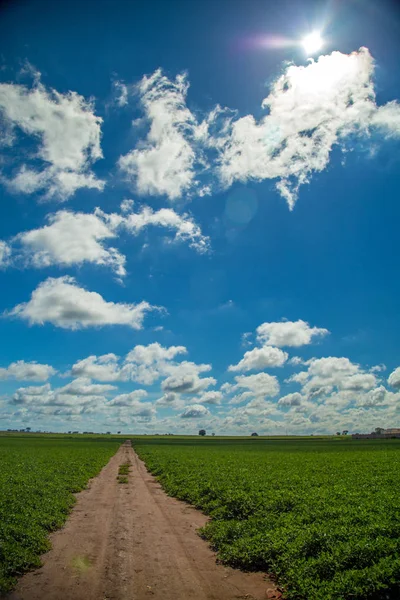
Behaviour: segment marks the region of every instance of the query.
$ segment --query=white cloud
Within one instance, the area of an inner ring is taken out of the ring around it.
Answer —
[[[72,366],[71,373],[73,377],[86,377],[101,381],[110,381],[125,380],[121,373],[118,363],[118,357],[114,354],[110,353],[98,357],[94,355],[88,357],[77,362]]]
[[[35,413],[50,416],[59,416],[64,418],[71,414],[78,415],[93,413],[97,412],[103,408],[107,399],[99,392],[110,392],[113,386],[92,385],[90,380],[76,380],[60,388],[52,389],[49,383],[42,386],[34,386],[19,388],[12,396],[12,404],[28,408],[30,416]]]
[[[386,366],[386,365],[382,363],[374,366],[370,368],[370,372],[375,373],[375,372],[377,373],[385,371],[387,367]]]
[[[239,119],[228,118],[223,128],[226,132],[213,142],[220,151],[219,176],[227,187],[235,181],[278,179],[277,189],[287,201],[291,209],[294,205],[300,185],[308,182],[312,172],[322,171],[327,166],[332,147],[336,144],[344,144],[352,134],[367,134],[374,129],[380,129],[385,135],[400,136],[400,105],[394,101],[380,107],[376,106],[373,82],[374,64],[368,49],[363,48],[348,55],[337,52],[319,58],[305,66],[289,65],[272,86],[269,94],[261,104],[269,113],[258,121],[251,114]]]
[[[32,381],[46,381],[57,372],[52,366],[35,362],[27,362],[20,360],[10,364],[7,368],[0,368],[0,380],[10,379]]]
[[[194,404],[196,405],[187,406],[184,411],[180,416],[180,417],[185,419],[198,418],[204,417],[210,415],[210,413],[208,409],[204,406],[199,404],[198,405]]]
[[[182,374],[177,374],[169,377],[163,381],[162,388],[165,392],[169,392],[187,394],[195,394],[205,389],[211,385],[216,385],[216,380],[212,377],[200,378],[194,373],[188,373],[182,372]]]
[[[229,366],[228,371],[237,371],[246,372],[252,370],[262,370],[271,367],[279,367],[284,364],[288,357],[287,353],[278,348],[270,346],[265,346],[261,348],[255,348],[245,353],[243,359],[240,360],[238,364]]]
[[[295,382],[302,384],[302,392],[309,398],[316,398],[329,395],[335,388],[340,391],[359,392],[370,390],[376,386],[377,382],[377,378],[373,373],[369,373],[364,370],[357,364],[351,362],[348,358],[342,357],[325,357],[318,359],[312,359],[306,363],[308,366],[308,370],[291,377],[288,381]]]
[[[211,364],[199,364],[189,361],[176,361],[177,356],[188,354],[185,346],[176,346],[164,347],[157,342],[146,345],[136,345],[122,361],[115,354],[109,354],[97,357],[93,355],[79,361],[72,366],[71,374],[76,377],[89,377],[101,381],[133,381],[145,385],[151,385],[163,376],[167,378],[162,384],[167,396],[169,392],[196,394],[217,382],[213,377],[202,378],[200,375],[211,370]]]
[[[121,276],[125,275],[125,258],[114,248],[106,248],[103,242],[116,237],[116,233],[96,214],[75,213],[63,210],[48,216],[49,224],[41,228],[19,234],[17,238],[31,256],[31,261],[35,267],[46,267],[52,265],[64,265],[68,266],[85,262],[108,266],[115,270],[117,274]]]
[[[400,388],[400,367],[397,367],[390,375],[388,378],[388,384],[396,388]]]
[[[115,98],[115,104],[120,108],[122,108],[128,104],[129,90],[127,85],[120,81],[116,81],[113,83]]]
[[[197,121],[186,105],[186,94],[189,86],[185,75],[178,75],[174,81],[169,80],[159,68],[150,77],[144,76],[137,88],[146,118],[151,125],[146,140],[139,143],[135,149],[119,159],[119,167],[134,184],[139,194],[165,195],[171,200],[176,199],[196,186],[195,176],[196,156],[194,144],[195,138],[199,135]]]
[[[216,405],[220,404],[223,397],[223,394],[219,391],[206,391],[201,394],[195,401],[200,404]]]
[[[297,347],[310,344],[316,338],[325,336],[330,332],[325,328],[311,327],[308,323],[302,320],[297,321],[267,322],[260,325],[257,329],[257,338],[259,342],[267,345],[280,347],[285,346]]]
[[[185,403],[181,399],[179,394],[171,393],[173,392],[168,392],[158,399],[155,404],[158,406],[171,408],[176,409],[180,409],[184,407]]]
[[[135,202],[131,199],[125,199],[121,202],[120,207],[120,209],[122,213],[129,213],[133,211],[134,203]]]
[[[156,342],[147,346],[139,345],[135,346],[127,355],[125,359],[125,370],[129,371],[131,379],[140,383],[149,385],[164,375],[168,374],[175,363],[172,362],[175,357],[181,354],[187,354],[187,349],[183,346],[172,346],[167,348],[162,346]]]
[[[115,325],[125,325],[135,329],[141,329],[143,322],[146,313],[157,308],[144,301],[137,304],[114,303],[105,301],[101,295],[95,292],[90,292],[78,286],[72,277],[65,276],[58,278],[49,278],[40,284],[32,293],[30,301],[18,305],[6,314],[28,320],[30,324],[43,324],[47,322],[66,329],[77,329],[92,326]]]
[[[148,393],[146,390],[140,389],[129,393],[122,394],[115,396],[109,403],[108,401],[108,406],[124,407],[128,407],[130,410],[130,414],[134,414],[137,416],[149,416],[154,413],[154,409],[151,403],[142,403],[141,400],[146,397],[147,397]]]
[[[357,404],[360,406],[369,407],[379,406],[384,405],[386,401],[390,399],[391,394],[383,387],[385,386],[380,386],[370,391],[366,394],[362,394],[357,400]]]
[[[75,92],[60,93],[52,89],[47,89],[37,79],[32,89],[22,85],[4,83],[0,85],[0,111],[10,131],[14,133],[17,128],[38,143],[36,151],[32,156],[32,165],[40,161],[41,167],[22,164],[18,171],[8,183],[12,190],[24,193],[32,193],[41,190],[45,192],[45,197],[63,201],[67,199],[79,188],[86,187],[102,190],[105,182],[97,179],[90,170],[92,164],[102,157],[100,143],[102,119],[93,113],[93,104]],[[14,134],[12,144],[18,143]]]
[[[47,267],[53,265],[68,266],[81,264],[85,262],[112,268],[120,278],[126,275],[125,265],[126,259],[115,247],[105,247],[109,241],[118,237],[120,231],[124,230],[136,236],[149,226],[161,227],[174,233],[174,242],[186,243],[199,253],[206,253],[209,249],[209,238],[202,235],[200,228],[187,213],[180,215],[171,209],[161,209],[155,212],[149,207],[143,205],[138,213],[132,212],[133,206],[126,199],[121,207],[122,214],[112,213],[108,214],[97,208],[92,214],[62,210],[47,216],[48,224],[40,228],[18,234],[12,242],[22,245],[22,257],[35,267]],[[7,265],[11,249],[5,242],[0,242],[0,267]]]
[[[90,378],[82,377],[77,378],[66,385],[62,387],[57,389],[57,394],[62,394],[78,396],[86,396],[101,395],[106,394],[116,389],[116,387],[112,385],[98,384],[93,384]]]
[[[51,395],[51,388],[50,384],[46,384],[42,386],[30,386],[22,388],[17,389],[13,396],[13,402],[17,404],[27,404],[34,401],[38,398],[42,401],[44,400],[48,400]]]
[[[139,363],[148,366],[162,362],[173,360],[178,354],[187,354],[187,349],[183,346],[177,346],[163,347],[157,341],[146,346],[140,345],[135,346],[126,356],[126,361],[129,362]]]
[[[11,247],[4,241],[0,240],[0,269],[7,267],[10,263],[11,251]]]
[[[156,211],[147,206],[143,206],[140,212],[136,213],[132,212],[125,217],[121,222],[121,226],[125,228],[130,232],[137,235],[145,228],[151,225],[153,226],[166,228],[175,232],[175,242],[186,242],[193,248],[200,253],[206,253],[209,249],[209,238],[203,235],[200,228],[187,213],[180,215],[172,209],[168,208],[163,208]],[[125,213],[129,210],[125,208]]]
[[[283,407],[290,406],[288,407],[296,406],[300,406],[302,402],[303,398],[301,394],[297,392],[293,393],[291,393],[284,396],[279,399],[278,404],[280,406],[285,406]]]
[[[221,390],[224,391],[233,392],[237,390],[244,389],[249,391],[248,397],[256,397],[260,398],[276,396],[279,392],[280,388],[277,378],[266,373],[260,373],[246,376],[235,376],[235,384],[227,386],[221,386]]]
[[[304,364],[304,360],[300,357],[298,356],[294,356],[288,360],[288,364],[294,366],[296,366]]]

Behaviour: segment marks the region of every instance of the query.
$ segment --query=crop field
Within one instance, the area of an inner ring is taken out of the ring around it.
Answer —
[[[132,442],[136,451],[169,494],[191,503],[209,515],[212,519],[202,532],[204,536],[218,552],[219,558],[226,563],[249,570],[260,570],[274,574],[285,591],[284,597],[293,600],[355,600],[400,598],[400,440],[283,440],[251,439],[225,440],[214,438],[155,438],[133,438]]]
[[[83,489],[89,479],[98,473],[116,451],[120,444],[117,440],[104,437],[94,438],[28,435],[14,436],[0,436],[0,594],[12,588],[18,575],[31,568],[40,565],[40,554],[49,549],[48,533],[63,525],[75,500],[73,493]]]

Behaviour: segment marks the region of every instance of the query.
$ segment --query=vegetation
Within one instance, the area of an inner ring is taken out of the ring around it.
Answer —
[[[129,463],[125,463],[121,465],[120,465],[118,474],[121,475],[128,475],[129,473],[130,468],[131,464]]]
[[[136,451],[170,494],[193,504],[212,517],[202,533],[218,551],[220,559],[231,565],[251,570],[261,570],[274,573],[285,590],[285,597],[292,600],[362,600],[400,597],[400,440],[375,440],[357,441],[342,436],[329,439],[276,440],[257,438],[226,440],[211,437],[201,441],[196,438],[137,438],[132,440]]]
[[[25,435],[0,435],[0,594],[12,588],[16,581],[15,577],[29,569],[40,565],[40,555],[49,549],[48,533],[63,525],[75,501],[74,493],[84,488],[90,478],[96,475],[116,451],[120,444],[116,439],[102,437]]]

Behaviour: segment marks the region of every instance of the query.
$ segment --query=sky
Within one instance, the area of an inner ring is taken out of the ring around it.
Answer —
[[[393,2],[343,1],[193,0],[78,1],[17,0],[0,3],[0,429],[29,427],[33,430],[195,434],[203,428],[218,435],[296,435],[370,431],[377,427],[400,427],[399,279],[400,165],[400,8]],[[320,35],[321,47],[311,48],[301,42],[312,33]]]

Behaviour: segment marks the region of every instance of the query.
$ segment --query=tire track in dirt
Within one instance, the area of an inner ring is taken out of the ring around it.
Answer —
[[[260,573],[244,573],[216,563],[215,555],[195,531],[206,523],[207,517],[192,507],[167,495],[137,456],[130,445],[123,445],[95,479],[90,482],[88,489],[81,492],[69,519],[63,528],[51,535],[52,549],[43,556],[43,567],[23,576],[8,600],[232,600],[241,598],[265,600],[267,589],[273,589],[273,584]],[[119,484],[117,480],[118,466],[126,462],[131,462],[129,484]]]

